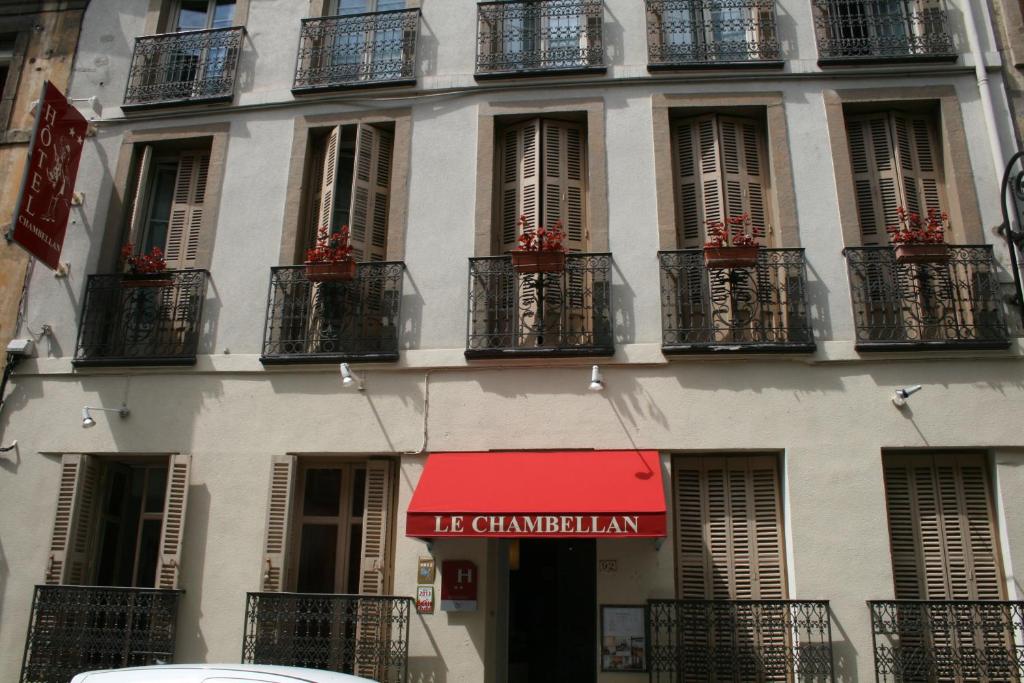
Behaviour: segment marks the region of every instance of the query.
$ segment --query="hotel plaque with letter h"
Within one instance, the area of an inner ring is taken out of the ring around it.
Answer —
[[[475,611],[477,606],[478,572],[475,563],[465,560],[442,561],[441,610],[446,611]]]

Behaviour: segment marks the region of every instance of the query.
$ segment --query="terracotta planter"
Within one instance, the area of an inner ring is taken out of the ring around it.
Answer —
[[[901,264],[912,263],[940,263],[949,260],[948,244],[942,243],[909,244],[904,243],[895,245],[896,261]]]
[[[342,261],[322,262],[305,262],[305,273],[308,280],[312,282],[349,281],[354,279],[357,271],[357,265],[355,261],[351,259],[347,259]]]
[[[545,273],[559,273],[565,270],[565,252],[559,251],[512,251],[511,254],[513,267],[518,274]]]
[[[759,246],[749,246],[704,247],[705,264],[707,268],[714,269],[752,267],[757,264]]]
[[[123,274],[120,284],[121,288],[144,288],[167,287],[172,285],[173,281],[166,272],[157,272],[153,273],[129,273]]]

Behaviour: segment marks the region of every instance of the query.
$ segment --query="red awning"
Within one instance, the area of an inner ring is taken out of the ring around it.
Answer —
[[[413,537],[547,537],[558,538],[663,537],[666,533],[666,504],[658,452],[654,451],[629,451],[481,452],[431,453],[408,508],[406,535]]]

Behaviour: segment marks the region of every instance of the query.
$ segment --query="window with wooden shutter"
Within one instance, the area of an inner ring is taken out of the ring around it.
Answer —
[[[769,194],[770,188],[764,127],[757,119],[713,114],[675,120],[672,130],[677,232],[679,248],[700,248],[705,241],[707,223],[745,214],[749,216],[753,234],[767,236],[770,219]]]
[[[50,584],[94,585],[177,589],[189,482],[190,455],[173,455],[166,459],[147,458],[126,461],[69,453],[62,458],[57,510],[52,533],[50,558],[45,581]]]
[[[677,596],[681,599],[706,600],[765,600],[786,598],[786,591],[780,490],[776,457],[768,455],[758,456],[676,456],[673,461],[673,473],[677,578]]]
[[[931,116],[888,111],[846,117],[847,135],[862,244],[866,246],[889,244],[885,228],[898,223],[897,209],[902,206],[908,211],[924,214],[930,209],[944,210],[945,197],[941,150],[937,128]]]
[[[986,459],[980,454],[943,454],[929,455],[887,455],[883,461],[895,592],[895,598],[903,600],[1004,600],[1003,581]]]
[[[285,571],[289,539],[292,499],[296,462],[295,456],[282,455],[273,457],[271,468],[270,486],[265,534],[263,567],[261,587],[264,592],[282,592],[286,583]]]
[[[138,156],[133,192],[129,205],[128,241],[136,245],[136,251],[148,253],[155,246],[163,250],[167,268],[173,270],[199,267],[199,249],[203,226],[210,165],[210,154],[208,150],[181,152],[172,156],[160,156],[151,145],[145,145]]]
[[[315,244],[318,234],[325,230],[329,234],[339,231],[343,225],[348,225],[353,258],[357,261],[382,261],[386,259],[393,151],[393,131],[381,126],[359,124],[348,126],[336,126],[325,135],[314,150],[312,169],[314,181],[311,185],[315,193],[309,204],[315,207],[315,223],[309,231],[309,246]]]
[[[560,221],[566,234],[564,245],[568,252],[586,252],[588,240],[586,207],[587,189],[586,132],[582,124],[552,119],[533,119],[504,129],[498,135],[500,177],[497,226],[499,231],[497,241],[501,254],[517,248],[520,231],[519,217],[525,216],[527,226],[534,227],[539,224],[549,227]]]

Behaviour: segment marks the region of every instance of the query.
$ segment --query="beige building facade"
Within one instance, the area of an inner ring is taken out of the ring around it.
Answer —
[[[0,468],[0,678],[64,682],[81,669],[166,661],[283,663],[351,671],[377,680],[443,683],[546,681],[1017,680],[1024,550],[1021,323],[1001,223],[996,147],[1010,157],[1015,125],[1003,87],[997,27],[984,3],[862,0],[546,0],[541,2],[152,0],[132,5],[95,0],[85,10],[69,95],[99,103],[75,188],[84,195],[65,240],[66,279],[36,267],[27,280],[19,339],[48,326],[34,357],[18,363],[0,414]],[[885,228],[930,210],[948,222],[937,254],[892,246]],[[512,262],[525,229],[560,226],[565,254],[553,266]],[[303,263],[345,225],[355,273]],[[161,249],[167,270],[125,276],[124,247],[134,258]],[[995,93],[984,103],[974,69],[982,58]],[[727,248],[755,241],[753,254],[706,249],[724,230]]]

